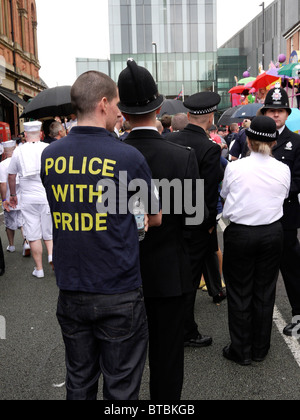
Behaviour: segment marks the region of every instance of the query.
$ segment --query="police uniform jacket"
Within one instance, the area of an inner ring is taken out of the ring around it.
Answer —
[[[187,245],[183,236],[186,215],[175,215],[171,207],[171,215],[163,214],[162,225],[157,228],[150,228],[140,246],[141,270],[145,297],[173,297],[180,296],[192,290],[191,273]],[[133,130],[124,142],[137,148],[145,157],[152,172],[153,180],[159,180],[166,179],[170,181],[179,178],[182,182],[186,179],[200,179],[194,151],[189,148],[178,146],[163,139],[158,132],[150,129]]]
[[[298,195],[300,194],[300,137],[298,134],[294,133],[286,127],[278,138],[277,144],[273,149],[273,156],[278,160],[288,165],[291,171],[292,178],[290,194],[284,205],[284,216],[282,220],[284,229],[289,230],[300,228],[300,207]]]
[[[204,179],[205,185],[204,189],[205,203],[209,211],[209,215],[202,227],[209,229],[216,225],[217,206],[219,195],[218,187],[224,176],[224,170],[222,169],[220,164],[221,150],[220,146],[212,142],[207,136],[204,129],[193,124],[188,124],[186,128],[182,131],[170,134],[167,138],[170,141],[188,147],[192,147],[195,151],[198,163],[200,178]]]

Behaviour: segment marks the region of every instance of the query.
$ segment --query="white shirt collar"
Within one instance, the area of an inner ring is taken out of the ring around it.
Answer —
[[[141,126],[139,127],[135,127],[131,130],[133,131],[140,130],[151,130],[158,131],[156,127],[152,126]]]
[[[278,130],[280,136],[284,130],[286,126],[285,125]]]

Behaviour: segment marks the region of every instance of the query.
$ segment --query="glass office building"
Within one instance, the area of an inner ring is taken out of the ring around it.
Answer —
[[[168,97],[176,97],[184,87],[184,95],[188,96],[201,90],[214,90],[216,85],[217,39],[217,17],[216,6],[217,0],[109,0],[110,45],[111,63],[111,76],[116,82],[120,73],[126,66],[127,59],[130,57],[135,59],[139,65],[146,67],[158,81],[160,92]]]

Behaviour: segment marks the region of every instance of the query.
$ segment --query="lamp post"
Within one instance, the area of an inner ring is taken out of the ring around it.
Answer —
[[[158,83],[158,61],[157,48],[157,44],[154,42],[152,42],[152,46],[156,47],[155,48],[155,58],[156,74],[156,83]]]
[[[263,3],[259,6],[262,7],[262,15],[263,25],[262,42],[262,64],[263,70],[265,67],[265,2],[261,2]]]

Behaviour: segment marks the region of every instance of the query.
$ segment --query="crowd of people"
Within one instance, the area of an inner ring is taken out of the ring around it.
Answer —
[[[189,113],[157,118],[164,101],[151,74],[131,59],[120,75],[117,86],[107,75],[93,71],[82,74],[72,87],[71,96],[75,114],[68,135],[61,121],[52,121],[45,141],[41,141],[41,123],[37,121],[24,124],[26,143],[16,148],[14,142],[7,142],[7,160],[1,163],[0,172],[1,191],[10,253],[14,231],[22,225],[24,238],[24,254],[30,249],[35,262],[33,276],[43,279],[42,253],[44,240],[48,255],[48,262],[53,265],[59,289],[57,315],[66,349],[67,395],[68,400],[96,399],[100,374],[104,377],[103,398],[110,400],[138,400],[148,348],[150,373],[150,398],[154,401],[181,400],[184,374],[184,347],[209,347],[214,339],[201,332],[195,318],[195,302],[201,279],[205,281],[209,294],[217,304],[228,298],[230,344],[223,349],[223,357],[242,366],[264,361],[270,349],[273,312],[278,274],[281,269],[294,317],[300,314],[300,247],[298,236],[300,225],[300,137],[287,129],[285,122],[291,111],[285,91],[278,86],[269,92],[259,115],[251,121],[246,119],[241,130],[235,123],[228,128],[214,127],[214,116],[221,99],[217,93],[203,92],[192,95],[184,103]],[[162,182],[180,180],[182,204],[188,196],[189,206],[183,205],[181,212],[176,211],[176,203],[169,200],[167,208]],[[146,208],[143,228],[146,232],[144,240],[140,241],[132,203],[143,202]],[[217,223],[222,214],[230,223],[225,232],[223,256],[218,244]],[[192,222],[199,196],[201,181],[204,194],[200,197],[203,214],[202,221]],[[283,332],[291,337],[298,323],[292,321]],[[105,206],[111,199],[116,203],[116,212]],[[116,188],[111,192],[111,180]]]

